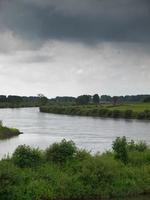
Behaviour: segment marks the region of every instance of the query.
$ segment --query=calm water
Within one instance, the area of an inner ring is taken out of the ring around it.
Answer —
[[[72,116],[60,115],[41,113],[39,112],[38,108],[22,108],[20,109],[0,109],[0,120],[2,120],[4,125],[17,128],[21,130],[24,134],[17,137],[6,140],[0,141],[0,158],[2,158],[6,153],[10,153],[14,151],[17,146],[21,144],[25,144],[30,145],[34,147],[39,147],[43,149],[47,147],[54,142],[60,141],[64,138],[71,139],[76,143],[78,147],[85,148],[94,152],[100,151],[101,152],[110,149],[112,142],[117,136],[121,136],[125,135],[129,138],[136,140],[144,140],[150,144],[150,122],[146,121],[126,120],[103,119],[99,118]]]

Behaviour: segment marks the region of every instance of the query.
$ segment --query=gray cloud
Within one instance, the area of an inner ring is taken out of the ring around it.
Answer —
[[[0,87],[1,93],[8,94],[35,95],[41,92],[50,97],[61,95],[71,95],[76,96],[85,93],[93,93],[117,95],[145,93],[149,93],[150,68],[149,51],[142,50],[144,47],[134,43],[133,44],[115,43],[100,43],[96,46],[91,48],[81,43],[75,43],[55,41],[55,42],[46,43],[43,47],[37,50],[21,51],[5,55],[6,54],[0,55]],[[44,61],[40,62],[37,58],[38,57],[46,57]]]
[[[150,42],[150,2],[147,0],[100,0],[40,0],[25,0],[21,1],[17,0],[2,0],[1,4],[0,17],[0,21],[1,29],[9,29],[27,39],[31,39],[32,40],[37,39],[42,40],[53,39],[82,41],[86,42],[111,41],[119,41]]]
[[[50,97],[61,95],[71,95],[76,96],[85,93],[93,93],[117,95],[143,93],[149,93],[150,67],[150,62],[149,58],[150,52],[150,0],[53,0],[0,0],[0,89],[1,93],[8,94],[35,95],[41,92]]]

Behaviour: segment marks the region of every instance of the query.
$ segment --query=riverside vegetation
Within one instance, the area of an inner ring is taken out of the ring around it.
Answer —
[[[86,116],[105,117],[117,118],[136,119],[145,119],[150,120],[150,103],[135,103],[131,104],[127,103],[129,104],[120,104],[116,105],[110,104],[101,104],[93,105],[95,104],[89,105],[73,105],[69,106],[63,105],[55,105],[41,106],[40,109],[41,112],[51,113],[60,114],[75,115]]]
[[[10,128],[3,126],[1,120],[0,123],[0,139],[5,139],[17,136],[21,134],[22,134],[18,129],[14,128]]]
[[[144,142],[136,143],[133,141],[129,141],[124,137],[122,138],[118,138],[113,142],[112,149],[114,150],[100,154],[98,153],[93,155],[85,150],[79,150],[72,141],[63,140],[59,143],[55,143],[43,151],[23,145],[17,148],[11,157],[6,158],[0,161],[0,200],[29,200],[33,199],[38,200],[53,200],[60,199],[64,200],[107,199],[130,196],[136,196],[142,194],[150,194],[150,149]]]

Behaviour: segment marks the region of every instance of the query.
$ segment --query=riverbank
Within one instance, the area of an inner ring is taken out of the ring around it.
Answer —
[[[21,134],[22,134],[18,129],[14,128],[9,128],[2,125],[0,125],[0,140],[5,139],[6,139],[17,136]]]
[[[135,104],[127,104],[117,105],[115,106],[110,104],[102,105],[84,105],[76,106],[78,105],[70,106],[62,106],[58,105],[48,106],[44,106],[40,107],[40,112],[59,114],[73,115],[84,116],[104,117],[115,118],[135,119],[141,119],[150,120],[150,103],[137,103]]]
[[[143,194],[150,194],[150,149],[142,143],[136,144],[132,142],[127,143],[125,138],[119,138],[113,144],[113,151],[101,154],[92,155],[88,152],[84,150],[79,150],[72,141],[68,141],[64,140],[60,143],[56,143],[52,145],[44,151],[38,149],[34,149],[24,145],[17,148],[12,157],[0,161],[0,199],[3,200],[9,199],[14,200],[26,199],[48,200],[59,199],[70,200],[91,199],[95,200],[108,199],[122,197],[137,196]],[[124,158],[124,151],[126,151],[127,159],[125,162]],[[121,149],[117,148],[121,145]]]

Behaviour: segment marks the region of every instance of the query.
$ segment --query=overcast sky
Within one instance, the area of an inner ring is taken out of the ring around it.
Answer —
[[[0,94],[35,95],[42,93],[49,97],[62,96],[77,96],[81,94],[94,94],[94,93],[115,95],[138,94],[150,94],[150,0],[0,0]]]

